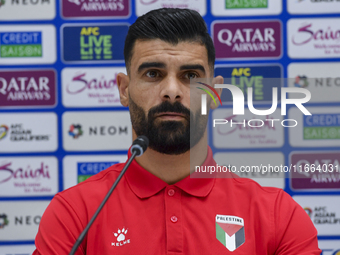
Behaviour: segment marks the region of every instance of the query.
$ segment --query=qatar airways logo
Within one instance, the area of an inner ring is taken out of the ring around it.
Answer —
[[[239,58],[257,58],[280,57],[282,52],[282,30],[280,21],[261,21],[223,22],[220,21],[213,23],[212,27],[214,44],[216,49],[216,57],[220,59]]]
[[[62,70],[62,82],[63,104],[68,107],[104,107],[121,106],[120,101],[116,78],[119,72],[126,73],[125,68],[118,68],[66,68]]]

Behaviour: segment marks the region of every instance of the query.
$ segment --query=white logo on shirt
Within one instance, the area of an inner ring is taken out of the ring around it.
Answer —
[[[118,229],[117,233],[113,232],[113,233],[116,238],[117,242],[113,242],[112,241],[111,246],[122,246],[126,244],[130,243],[130,239],[126,239],[126,235],[128,231],[128,229],[123,228],[121,231],[118,227]]]

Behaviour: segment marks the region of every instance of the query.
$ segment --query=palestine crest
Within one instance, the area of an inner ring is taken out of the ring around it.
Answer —
[[[241,218],[236,216],[224,215],[216,215],[215,223],[216,225],[216,237],[228,250],[232,252],[242,245],[245,241],[244,222],[245,221]]]

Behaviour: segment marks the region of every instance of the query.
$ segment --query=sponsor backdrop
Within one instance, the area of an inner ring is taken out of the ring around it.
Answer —
[[[239,167],[246,163],[250,165],[291,165],[300,170],[293,173],[243,173],[242,176],[253,178],[263,185],[283,188],[304,208],[318,230],[320,247],[324,254],[340,254],[340,98],[340,0],[298,0],[89,0],[0,0],[0,254],[31,254],[34,249],[34,238],[43,212],[55,194],[80,182],[116,163],[125,162],[127,151],[131,143],[131,127],[128,109],[120,104],[116,79],[118,72],[126,72],[123,55],[124,41],[129,27],[137,18],[150,10],[162,7],[175,8],[190,8],[199,12],[205,19],[216,49],[216,74],[225,77],[225,83],[237,85],[247,96],[247,88],[253,88],[253,104],[256,109],[270,109],[272,101],[272,87],[278,87],[278,108],[269,116],[256,116],[246,107],[244,116],[232,114],[232,94],[225,89],[221,98],[223,105],[213,112],[210,117],[241,123],[252,119],[252,126],[234,125],[231,129],[221,125],[215,128],[209,120],[209,140],[216,160],[221,164]],[[311,100],[305,105],[313,116],[305,116],[298,108],[287,105],[287,115],[281,116],[281,87],[306,88],[311,92]],[[299,123],[295,128],[287,128],[279,123],[286,119],[294,119]],[[314,172],[306,170],[306,166],[317,168]],[[260,127],[252,127],[261,122],[266,124]]]

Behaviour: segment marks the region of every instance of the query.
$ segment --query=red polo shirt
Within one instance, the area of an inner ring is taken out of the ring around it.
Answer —
[[[169,185],[144,169],[134,160],[130,167],[92,226],[76,254],[98,255],[113,254],[117,255],[144,254],[148,255],[211,254],[245,254],[306,255],[321,254],[317,242],[317,232],[305,211],[287,194],[282,189],[262,187],[252,180],[240,178],[206,179],[188,177],[173,185]],[[117,164],[79,184],[56,195],[53,199],[42,217],[35,243],[37,250],[32,254],[57,255],[68,254],[79,235],[85,227],[125,164]],[[215,165],[210,148],[204,165]]]

